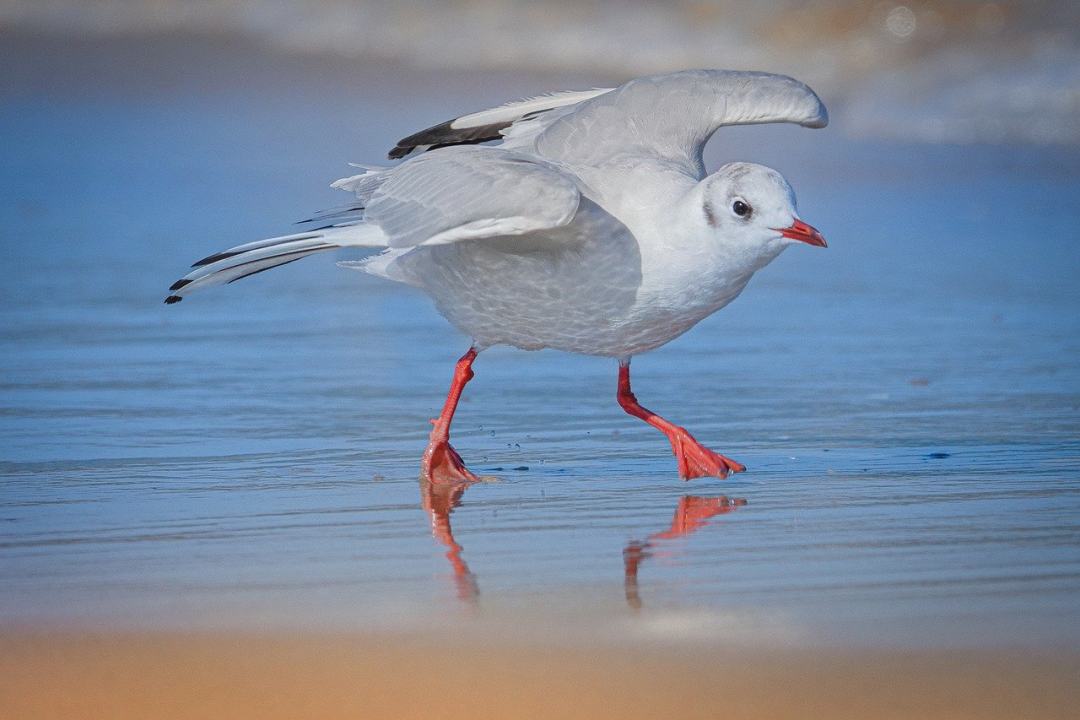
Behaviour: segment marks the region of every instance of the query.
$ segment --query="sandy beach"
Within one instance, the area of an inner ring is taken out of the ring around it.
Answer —
[[[205,718],[259,719],[376,717],[469,719],[488,718],[717,718],[946,719],[1072,718],[1080,698],[1077,682],[1080,660],[1075,656],[1017,652],[762,651],[700,647],[658,649],[517,645],[489,637],[427,639],[395,634],[350,636],[215,634],[27,634],[6,634],[0,641],[0,704],[7,717],[28,720],[66,719]]]

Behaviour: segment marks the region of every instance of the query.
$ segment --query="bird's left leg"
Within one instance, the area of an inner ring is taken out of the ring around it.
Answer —
[[[618,393],[617,397],[620,405],[626,412],[645,421],[665,434],[670,442],[678,463],[679,476],[685,480],[705,476],[726,477],[729,472],[743,472],[746,468],[742,464],[708,449],[703,446],[685,429],[670,422],[641,406],[631,390],[629,371],[629,360],[621,360],[619,368]]]
[[[457,362],[449,393],[439,417],[431,420],[433,426],[428,445],[423,455],[421,467],[421,477],[436,483],[478,482],[478,477],[466,468],[460,456],[449,443],[450,426],[464,387],[474,376],[471,366],[478,353],[476,347],[471,347]]]

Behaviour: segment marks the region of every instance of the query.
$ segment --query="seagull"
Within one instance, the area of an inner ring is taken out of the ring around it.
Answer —
[[[669,439],[681,479],[744,472],[745,466],[700,444],[688,431],[641,406],[630,388],[630,358],[670,342],[737,297],[755,273],[796,242],[826,248],[823,235],[798,217],[794,192],[779,172],[757,164],[733,161],[707,175],[701,154],[713,132],[724,126],[784,122],[820,129],[827,124],[827,110],[811,88],[790,77],[757,71],[691,70],[634,79],[618,87],[553,93],[454,118],[402,139],[388,154],[394,166],[356,166],[362,171],[331,185],[355,195],[356,201],[305,220],[308,230],[236,246],[197,261],[192,271],[172,285],[166,304],[176,303],[196,290],[238,280],[311,255],[344,247],[382,248],[379,254],[339,265],[418,288],[429,295],[442,315],[473,342],[456,364],[450,389],[421,460],[421,477],[440,484],[478,481],[449,442],[451,422],[478,353],[503,344],[526,350],[554,349],[618,360],[617,400],[623,410],[661,431]]]

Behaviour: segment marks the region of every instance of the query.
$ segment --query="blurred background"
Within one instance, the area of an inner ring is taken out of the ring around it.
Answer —
[[[1067,0],[908,2],[836,0],[780,0],[775,2],[598,0],[515,2],[511,0],[449,0],[438,3],[386,0],[3,0],[0,4],[0,25],[8,31],[40,31],[87,38],[196,35],[241,39],[287,54],[335,56],[423,69],[583,73],[601,84],[640,75],[696,67],[763,69],[798,76],[826,96],[845,130],[854,134],[942,142],[1021,142],[1073,144],[1080,141],[1080,6]]]

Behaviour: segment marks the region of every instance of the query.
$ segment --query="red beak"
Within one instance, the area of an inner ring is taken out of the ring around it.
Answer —
[[[784,237],[797,240],[814,246],[823,247],[827,247],[827,243],[821,233],[813,227],[800,220],[796,219],[790,227],[784,228],[773,228]]]

